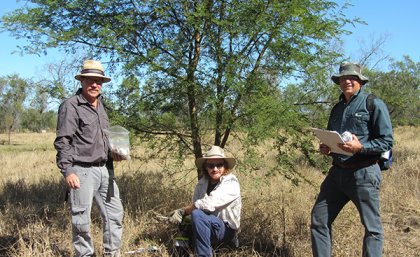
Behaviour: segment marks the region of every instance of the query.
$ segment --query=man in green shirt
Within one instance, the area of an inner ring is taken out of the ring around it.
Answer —
[[[367,106],[368,93],[363,92],[363,85],[368,82],[368,78],[362,75],[360,64],[347,62],[340,65],[339,74],[332,76],[332,80],[339,86],[342,92],[338,103],[333,107],[329,119],[327,129],[341,133],[348,131],[352,134],[351,140],[338,146],[343,150],[353,155],[334,154],[328,146],[320,144],[320,153],[332,156],[333,164],[327,176],[321,186],[321,190],[312,210],[311,219],[311,232],[313,256],[326,257],[331,256],[332,224],[339,213],[348,202],[352,201],[358,209],[362,223],[365,228],[365,235],[363,241],[363,256],[376,257],[382,256],[383,240],[383,230],[380,215],[380,208],[379,193],[381,181],[381,171],[377,163],[381,153],[390,150],[393,144],[393,132],[388,110],[384,102],[377,98],[373,99],[374,110],[370,113]]]

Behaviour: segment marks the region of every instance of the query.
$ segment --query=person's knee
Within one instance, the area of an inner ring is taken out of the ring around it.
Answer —
[[[322,219],[320,219],[319,215],[313,210],[312,209],[311,216],[311,227],[313,226],[317,226],[321,224]]]
[[[380,221],[376,221],[378,222],[370,222],[367,226],[366,224],[362,222],[365,228],[365,233],[375,238],[375,239],[382,240],[384,236],[384,232]]]
[[[80,233],[89,233],[90,227],[90,218],[86,206],[72,206],[71,210],[72,218],[72,222],[75,232]]]
[[[193,227],[200,226],[209,226],[209,219],[208,214],[207,214],[203,211],[199,209],[196,209],[192,211],[191,216],[191,222],[193,226]]]
[[[124,212],[122,206],[118,208],[116,208],[112,211],[110,211],[108,212],[108,216],[109,220],[116,224],[122,225],[123,218],[124,216]]]
[[[202,210],[198,209],[194,209],[191,214],[192,221],[193,220],[203,219],[201,218],[204,217],[205,213]]]
[[[310,229],[313,230],[320,230],[327,229],[331,226],[330,222],[327,218],[317,214],[316,212],[312,212],[311,217]]]

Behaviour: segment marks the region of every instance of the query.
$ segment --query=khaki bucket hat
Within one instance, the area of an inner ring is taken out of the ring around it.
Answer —
[[[363,76],[361,72],[362,68],[360,64],[356,63],[349,62],[345,62],[340,65],[339,72],[339,74],[334,74],[331,78],[335,84],[339,85],[339,78],[343,76],[356,76],[360,79],[362,83],[361,82],[362,85],[366,84],[369,80],[366,76]]]
[[[203,157],[195,159],[195,164],[198,169],[202,170],[204,164],[206,160],[211,159],[224,159],[227,164],[227,168],[229,169],[233,169],[235,167],[236,163],[236,159],[232,157],[226,157],[224,151],[224,149],[218,146],[213,145],[206,153],[204,153]]]
[[[104,83],[112,81],[110,80],[112,79],[104,75],[104,69],[100,61],[92,60],[87,60],[85,61],[84,61],[81,73],[75,76],[75,80],[76,79],[80,81],[82,77],[93,77],[102,78]]]

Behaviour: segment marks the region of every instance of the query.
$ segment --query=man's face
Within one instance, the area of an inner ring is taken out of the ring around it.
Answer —
[[[86,77],[81,80],[82,88],[82,93],[85,98],[90,102],[91,102],[95,101],[98,96],[99,96],[103,82],[103,79],[98,77]]]
[[[353,76],[349,75],[351,76],[341,76],[339,79],[340,88],[347,100],[349,100],[351,96],[352,96],[359,91],[362,85],[360,79],[359,80],[358,76]]]

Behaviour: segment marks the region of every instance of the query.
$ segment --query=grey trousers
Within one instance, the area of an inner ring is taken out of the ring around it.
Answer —
[[[365,234],[363,240],[363,244],[362,257],[378,257],[382,256],[384,234],[380,216],[380,201],[379,197],[380,193],[381,176],[381,172],[378,165],[374,165],[356,170],[338,168],[333,166],[321,186],[321,190],[312,211],[311,228],[311,233],[313,256],[318,257],[327,257],[331,256],[332,229],[332,224],[339,213],[346,204],[350,201],[354,203],[359,213],[361,221],[365,229]]]
[[[90,256],[94,255],[94,248],[92,239],[90,234],[91,214],[91,210],[94,198],[101,215],[103,223],[103,241],[104,253],[108,256],[119,256],[119,250],[121,246],[123,211],[123,207],[120,199],[118,187],[114,181],[114,197],[112,197],[110,202],[106,202],[106,198],[109,181],[108,169],[104,166],[100,167],[89,167],[73,166],[74,172],[78,175],[80,182],[80,189],[70,189],[70,209],[72,225],[72,239],[75,250],[75,256],[79,257],[84,256]]]

